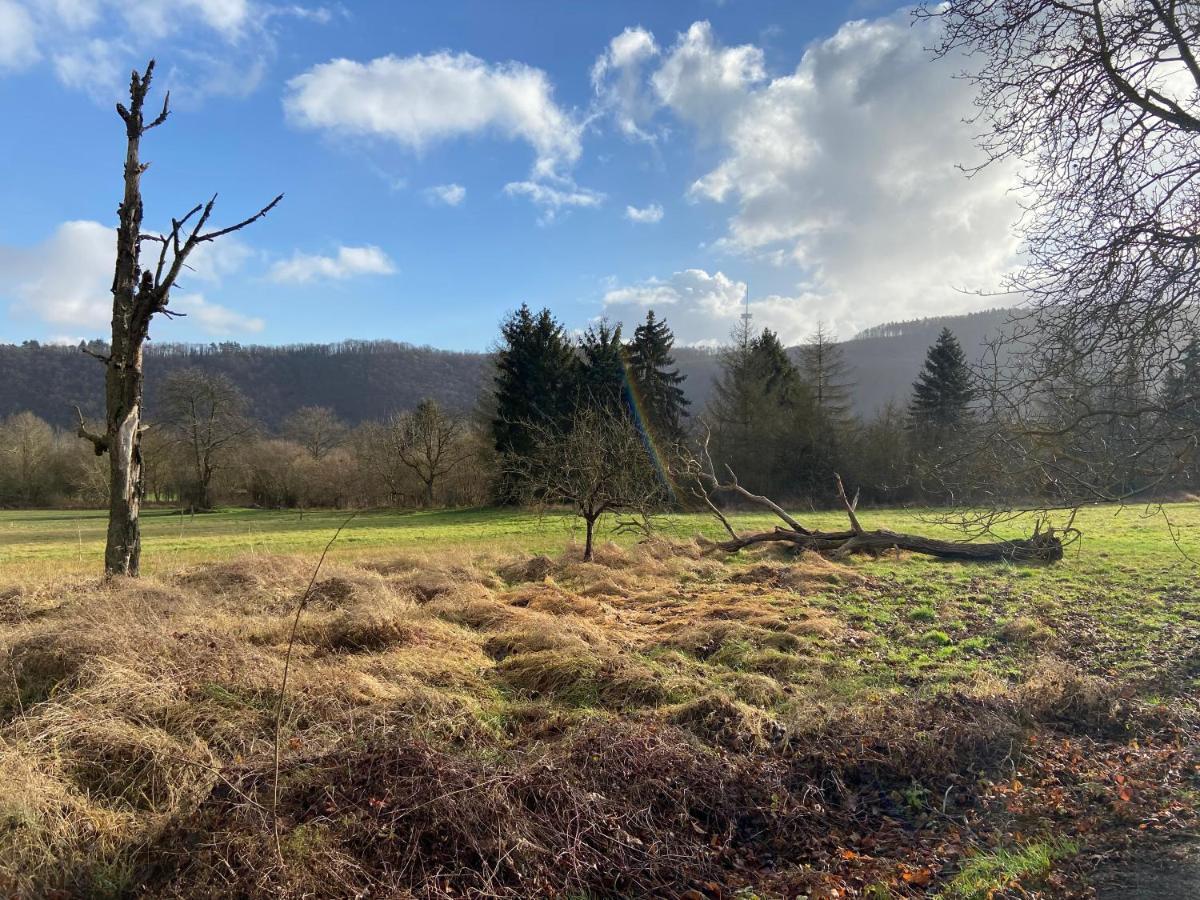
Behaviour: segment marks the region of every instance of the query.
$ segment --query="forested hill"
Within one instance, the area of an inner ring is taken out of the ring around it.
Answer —
[[[147,406],[150,419],[156,404],[156,387],[168,372],[191,365],[222,372],[242,386],[253,402],[255,414],[272,427],[301,405],[329,406],[350,423],[380,418],[395,410],[408,409],[427,395],[456,410],[470,411],[490,376],[487,354],[453,352],[386,341],[348,341],[335,344],[269,346],[152,344],[147,346]],[[856,381],[856,410],[865,417],[891,398],[905,403],[927,349],[944,325],[954,331],[971,357],[1003,323],[1009,313],[1000,311],[876,326],[841,344]],[[75,403],[93,417],[102,411],[103,365],[77,348],[30,343],[0,346],[0,417],[28,409],[46,420],[65,427],[73,427]],[[694,409],[703,408],[719,368],[717,352],[679,347],[675,353]]]

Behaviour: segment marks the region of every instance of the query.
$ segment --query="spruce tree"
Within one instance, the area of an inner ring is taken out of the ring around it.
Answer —
[[[835,342],[823,323],[818,322],[816,329],[802,347],[800,353],[802,375],[810,390],[816,409],[828,425],[842,423],[849,415],[854,384],[850,377],[850,368],[846,361],[841,347]]]
[[[641,399],[641,410],[646,426],[657,439],[672,444],[682,440],[689,402],[680,386],[685,380],[676,367],[672,353],[674,337],[665,319],[657,319],[653,310],[649,310],[644,323],[635,327],[634,338],[627,348],[628,373]]]
[[[970,372],[965,355],[956,337],[948,328],[943,328],[936,342],[929,348],[923,368],[913,386],[913,396],[908,410],[914,427],[930,428],[939,431],[957,428],[967,423],[970,417],[970,404],[974,397]]]
[[[579,404],[602,410],[610,411],[625,408],[627,392],[627,380],[625,375],[621,325],[611,326],[605,319],[586,331],[580,342],[580,355],[578,376]]]
[[[536,315],[524,304],[501,324],[501,344],[495,356],[493,435],[495,449],[502,455],[531,456],[535,446],[535,431],[539,428],[566,428],[575,409],[577,366],[575,351],[563,328],[546,308]],[[502,489],[502,497],[509,493]]]
[[[715,385],[709,409],[715,428],[715,450],[719,463],[729,465],[743,482],[755,489],[771,494],[796,490],[799,476],[809,462],[812,409],[811,397],[797,370],[775,332],[765,328],[759,336],[746,340],[744,331],[735,331],[735,344],[722,355],[722,371]]]

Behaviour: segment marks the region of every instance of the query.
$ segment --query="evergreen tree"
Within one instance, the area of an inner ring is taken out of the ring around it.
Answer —
[[[1162,406],[1169,421],[1176,427],[1191,433],[1200,425],[1200,340],[1193,339],[1186,346],[1180,358],[1168,371],[1163,390]]]
[[[802,347],[800,355],[802,375],[810,390],[816,409],[828,425],[844,422],[849,415],[854,384],[850,377],[850,366],[846,363],[842,349],[833,339],[822,323],[818,322],[816,329]]]
[[[578,376],[579,404],[606,411],[622,410],[626,404],[627,382],[625,372],[621,325],[611,326],[605,319],[586,331],[580,342],[581,353]]]
[[[709,411],[715,425],[714,450],[720,463],[729,465],[743,482],[769,494],[796,490],[798,483],[797,475],[805,469],[811,455],[809,440],[813,412],[811,398],[799,372],[774,332],[764,329],[758,337],[747,339],[744,330],[734,331],[735,343],[722,355],[722,371],[715,385]]]
[[[501,324],[502,343],[496,354],[493,397],[494,409],[491,425],[495,448],[502,455],[532,456],[535,446],[535,429],[548,427],[566,428],[573,414],[577,388],[577,366],[576,353],[563,328],[546,308],[536,315],[524,304]],[[512,499],[510,486],[501,486],[501,499]]]
[[[648,310],[645,322],[635,328],[634,338],[627,348],[628,372],[641,398],[642,412],[646,425],[657,439],[674,444],[684,437],[683,419],[687,417],[686,407],[690,404],[680,386],[685,380],[676,367],[672,354],[674,336],[664,319],[657,319],[653,310]]]
[[[970,404],[974,397],[970,372],[965,355],[957,339],[948,328],[943,328],[936,342],[930,347],[922,370],[913,386],[914,391],[909,410],[910,418],[914,427],[929,428],[939,432],[960,427],[970,419]]]

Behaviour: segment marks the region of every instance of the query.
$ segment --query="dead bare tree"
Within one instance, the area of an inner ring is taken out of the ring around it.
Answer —
[[[619,409],[584,406],[575,413],[568,428],[545,425],[534,426],[534,453],[527,457],[510,456],[507,463],[515,481],[524,485],[525,499],[536,505],[568,504],[585,522],[584,561],[593,559],[595,525],[606,514],[628,513],[645,518],[665,506],[669,498],[664,480],[655,470],[644,440],[636,425]]]
[[[694,494],[721,523],[730,538],[712,544],[713,549],[733,553],[750,546],[768,543],[786,543],[796,548],[835,557],[857,553],[877,555],[890,550],[900,550],[947,559],[966,561],[1028,561],[1053,562],[1063,558],[1063,532],[1050,527],[1043,531],[1040,522],[1031,538],[990,542],[949,541],[883,529],[866,530],[857,515],[858,497],[849,498],[840,476],[835,474],[837,493],[849,520],[849,530],[827,531],[809,529],[767,496],[753,493],[740,484],[734,472],[727,467],[725,477],[718,477],[705,436],[699,454],[684,458],[679,478],[692,486]],[[714,494],[733,495],[748,503],[768,509],[787,525],[763,532],[739,533],[714,498]]]
[[[146,133],[164,123],[169,116],[169,93],[165,96],[161,112],[147,123],[142,112],[155,67],[152,59],[143,73],[131,73],[129,106],[118,103],[116,109],[125,125],[127,145],[124,167],[124,194],[118,209],[116,260],[112,288],[113,300],[112,339],[107,355],[84,350],[106,366],[106,416],[104,432],[91,432],[79,411],[79,436],[91,441],[97,455],[110,454],[109,516],[105,560],[106,575],[138,576],[141,547],[139,515],[145,485],[141,448],[144,375],[143,348],[152,318],[159,314],[170,317],[184,315],[169,308],[170,293],[190,256],[199,246],[241,229],[263,217],[281,201],[282,193],[250,217],[228,227],[206,231],[216,200],[216,195],[171,222],[171,230],[165,234],[142,233],[143,203],[140,181],[149,164],[140,160],[140,140]],[[153,268],[142,268],[140,254],[142,243],[160,244]]]
[[[1029,305],[992,349],[990,366],[982,379],[992,432],[985,439],[1001,463],[1042,486],[1055,502],[1120,500],[1148,494],[1186,468],[1200,441],[1200,430],[1186,413],[1200,394],[1164,391],[1200,329],[1200,4],[1170,0],[1112,3],[1095,0],[950,0],[916,12],[941,27],[936,54],[964,58],[965,75],[977,87],[979,142],[987,165],[1012,165],[1021,187],[1025,265],[1012,275],[1008,289]]]

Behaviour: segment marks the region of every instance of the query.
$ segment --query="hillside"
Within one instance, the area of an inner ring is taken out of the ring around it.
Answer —
[[[304,405],[329,405],[350,423],[380,418],[397,409],[409,408],[428,395],[450,408],[470,411],[488,378],[488,354],[453,352],[388,341],[346,341],[338,343],[273,346],[151,344],[147,347],[148,407],[152,416],[157,399],[156,388],[167,373],[191,365],[222,372],[244,387],[254,403],[255,413],[269,426],[278,425],[292,410]],[[866,330],[842,345],[856,382],[855,409],[866,417],[890,400],[905,402],[926,350],[942,327],[950,327],[973,358],[1007,318],[1008,311],[998,310],[974,314],[889,324]],[[76,348],[27,342],[21,345],[0,345],[0,417],[28,409],[46,420],[64,427],[72,426],[75,403],[91,415],[99,414],[103,388],[103,367]],[[716,351],[680,347],[676,354],[694,410],[703,408],[720,367]]]

